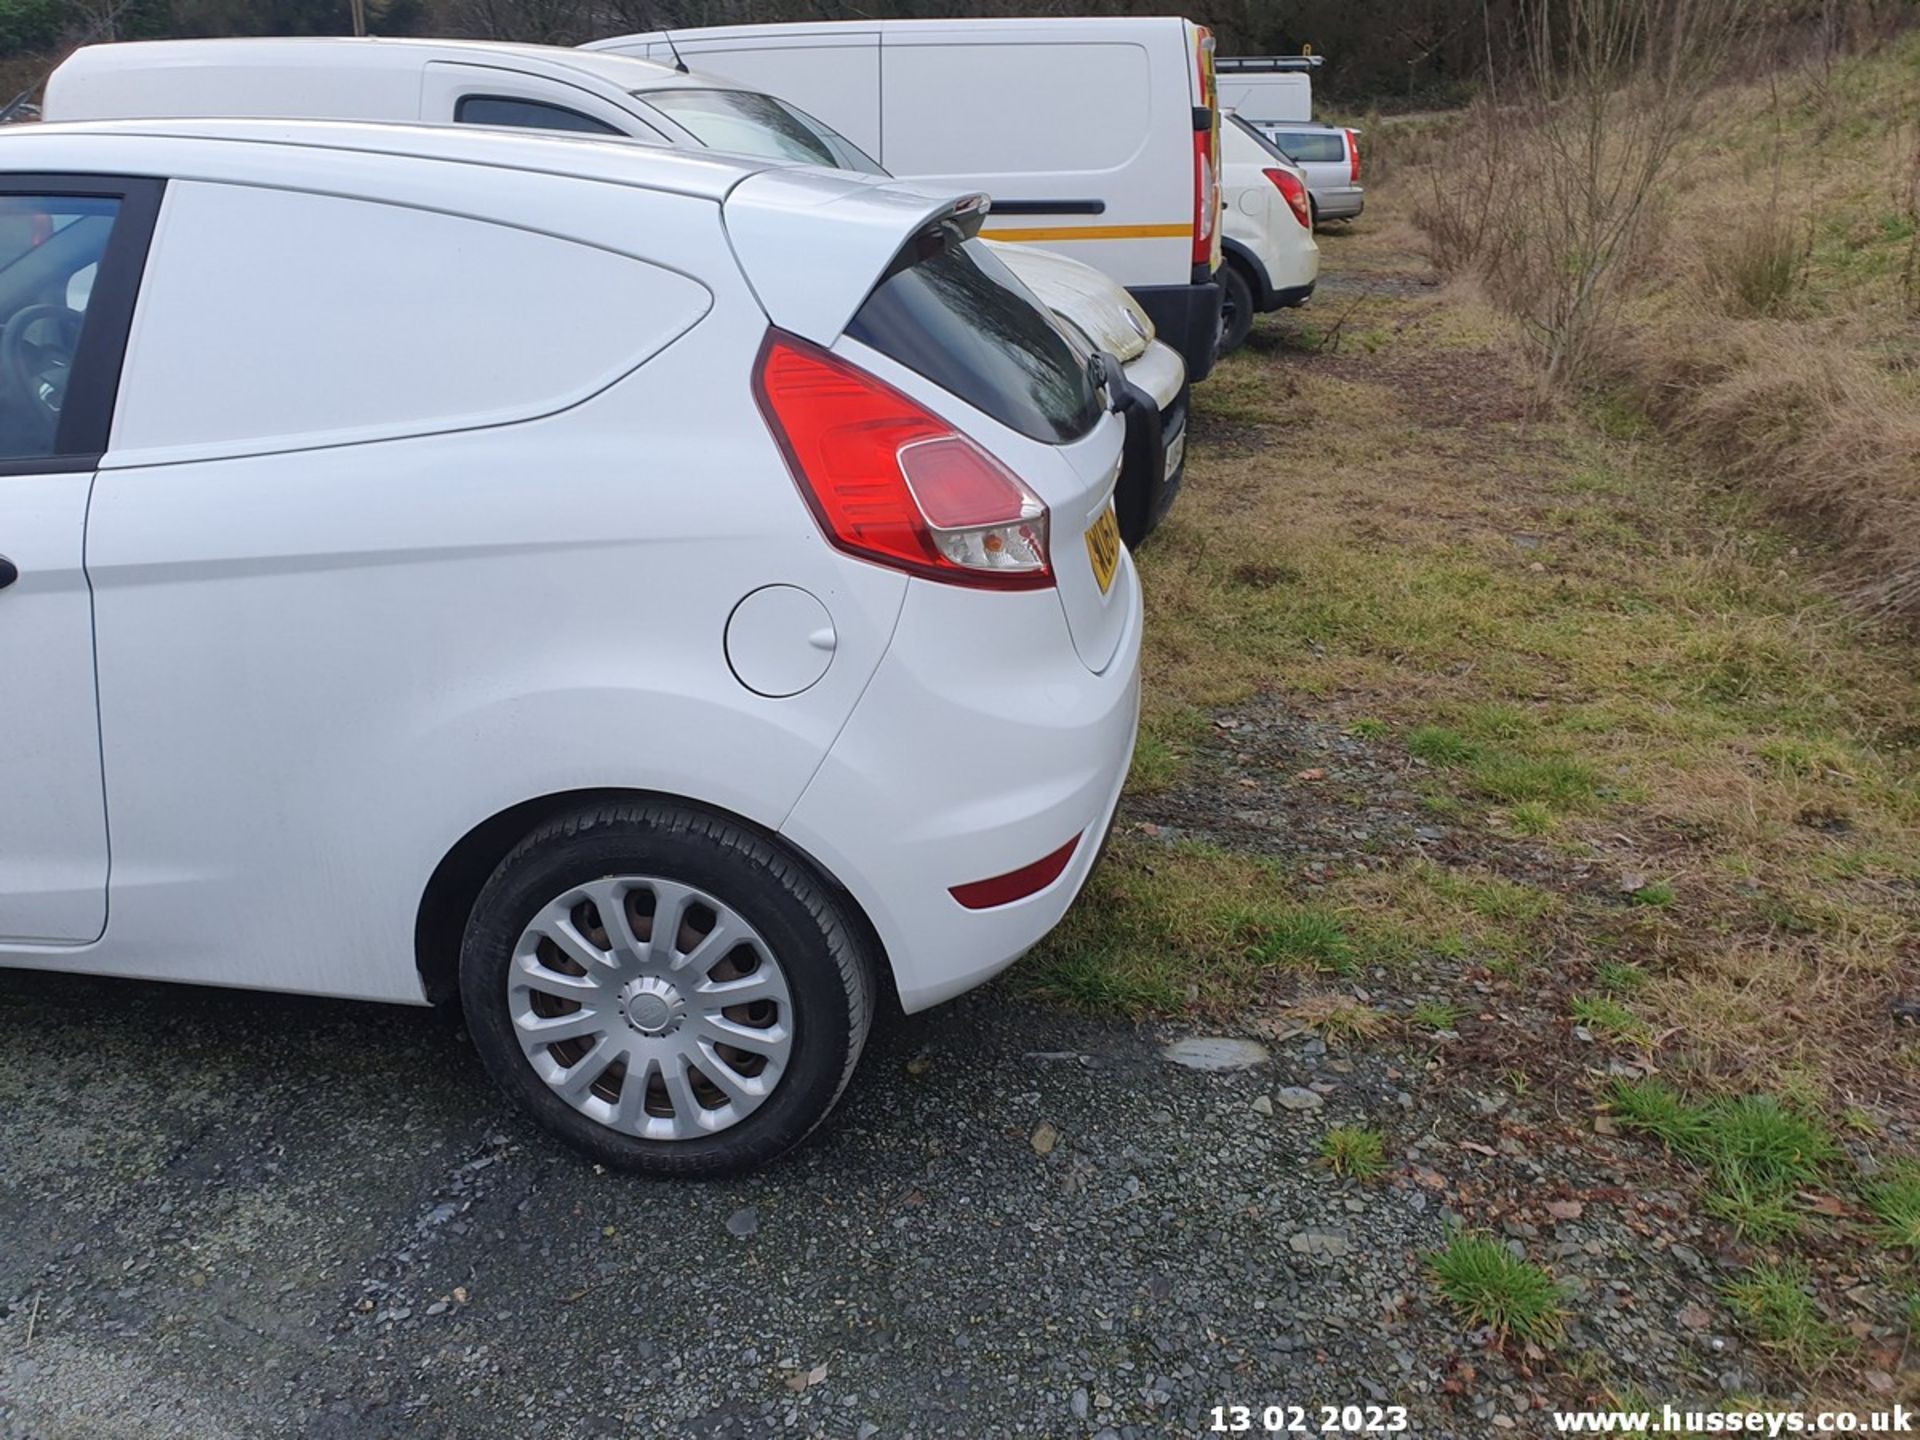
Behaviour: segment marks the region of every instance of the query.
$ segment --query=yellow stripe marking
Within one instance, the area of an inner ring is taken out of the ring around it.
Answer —
[[[1015,242],[1032,241],[1191,238],[1193,231],[1190,223],[1172,224],[984,228],[980,233],[985,238]]]

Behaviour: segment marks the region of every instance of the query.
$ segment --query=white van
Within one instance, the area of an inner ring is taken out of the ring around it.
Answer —
[[[1269,57],[1219,57],[1217,67],[1221,108],[1235,112],[1254,125],[1312,121],[1312,71],[1322,63],[1320,55]]]
[[[654,31],[606,39],[587,48],[679,64],[777,95],[819,117],[870,154],[892,175],[985,191],[994,198],[988,238],[1039,243],[1095,266],[1126,285],[1154,320],[1158,336],[1182,352],[1192,380],[1203,378],[1215,357],[1220,317],[1219,136],[1210,33],[1184,19],[1115,17],[793,23]]]

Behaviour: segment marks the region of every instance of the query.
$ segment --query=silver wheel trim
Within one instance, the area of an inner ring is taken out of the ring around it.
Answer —
[[[716,1133],[740,1123],[772,1095],[790,1059],[794,1025],[791,996],[779,961],[755,929],[731,907],[698,889],[656,877],[618,875],[575,885],[543,906],[516,941],[507,983],[508,1010],[523,1054],[535,1073],[575,1110],[617,1131],[649,1140],[686,1140]]]

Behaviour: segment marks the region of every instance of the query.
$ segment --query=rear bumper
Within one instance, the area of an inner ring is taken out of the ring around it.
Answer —
[[[1016,960],[1058,923],[1093,868],[1127,773],[1137,728],[1142,620],[1138,580],[1125,555],[1114,579],[1130,609],[1119,647],[1103,672],[1093,674],[1079,661],[1052,592],[986,595],[919,580],[910,584],[892,645],[843,731],[781,830],[849,890],[878,933],[906,1011],[920,1010],[979,985]],[[1008,904],[973,911],[952,898],[951,887],[1007,874],[1050,854],[1070,839],[1078,841],[1064,873],[1038,892]]]
[[[1199,284],[1129,287],[1131,292],[1153,321],[1159,338],[1177,350],[1186,364],[1188,381],[1198,383],[1211,371],[1219,344],[1222,289],[1216,281]]]
[[[1114,502],[1123,537],[1129,546],[1138,547],[1168,513],[1184,477],[1186,440],[1187,392],[1179,361],[1165,346],[1155,345],[1165,356],[1167,374],[1138,365],[1126,367],[1126,392],[1121,405],[1128,425],[1122,468]]]
[[[1303,304],[1312,296],[1316,285],[1316,281],[1310,281],[1302,285],[1276,290],[1273,294],[1273,309],[1298,307]]]
[[[1312,189],[1311,193],[1317,216],[1320,220],[1349,219],[1358,217],[1364,209],[1365,193],[1363,187],[1349,186]]]

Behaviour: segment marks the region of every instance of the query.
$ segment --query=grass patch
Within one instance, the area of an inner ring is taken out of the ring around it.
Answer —
[[[1248,916],[1248,929],[1259,933],[1252,952],[1260,962],[1339,972],[1351,970],[1355,963],[1355,948],[1340,918],[1323,906],[1304,905],[1296,908]]]
[[[1864,1190],[1864,1199],[1877,1218],[1879,1236],[1885,1244],[1920,1254],[1920,1163],[1905,1161],[1890,1167]]]
[[[1634,963],[1608,960],[1600,962],[1595,968],[1594,977],[1595,983],[1602,994],[1621,996],[1631,996],[1639,992],[1647,982],[1646,972]]]
[[[1850,1339],[1840,1328],[1823,1319],[1808,1290],[1810,1280],[1805,1267],[1795,1262],[1756,1265],[1742,1278],[1728,1285],[1725,1294],[1731,1309],[1750,1325],[1762,1345],[1783,1354],[1797,1369],[1810,1373],[1822,1372],[1850,1348]]]
[[[1694,1104],[1659,1080],[1616,1081],[1609,1096],[1613,1110],[1627,1126],[1650,1135],[1707,1171],[1712,1183],[1702,1202],[1705,1209],[1754,1239],[1766,1242],[1799,1230],[1805,1217],[1795,1201],[1797,1190],[1821,1182],[1840,1152],[1817,1119],[1783,1105],[1770,1094],[1722,1097]]]
[[[1630,903],[1642,906],[1656,908],[1665,908],[1671,906],[1676,898],[1676,888],[1669,882],[1655,880],[1629,893]]]
[[[1571,1015],[1575,1022],[1597,1035],[1622,1043],[1644,1044],[1650,1041],[1651,1035],[1647,1023],[1612,995],[1577,995],[1571,1002]]]
[[[1346,1127],[1333,1127],[1324,1134],[1319,1145],[1320,1160],[1336,1174],[1363,1180],[1375,1179],[1386,1171],[1384,1136],[1377,1130]]]
[[[1572,757],[1554,754],[1531,756],[1507,752],[1493,752],[1478,757],[1468,765],[1468,773],[1477,790],[1493,799],[1516,803],[1530,802],[1554,809],[1571,810],[1587,808],[1596,803],[1601,787],[1597,774],[1590,765]]]
[[[1502,1242],[1485,1233],[1467,1232],[1454,1235],[1444,1248],[1428,1257],[1428,1268],[1439,1290],[1469,1326],[1490,1328],[1498,1335],[1544,1345],[1557,1341],[1564,1331],[1563,1293],[1555,1281],[1540,1267],[1512,1253]]]
[[[1411,1023],[1418,1027],[1433,1031],[1454,1031],[1463,1012],[1456,1006],[1441,1001],[1422,1001],[1413,1007],[1409,1016]]]
[[[1345,1045],[1375,1037],[1385,1029],[1386,1020],[1379,1010],[1346,996],[1334,994],[1304,995],[1287,1008],[1293,1019],[1314,1029],[1331,1045]]]
[[[1430,725],[1423,725],[1410,732],[1407,738],[1407,748],[1412,755],[1432,765],[1452,767],[1467,764],[1477,756],[1477,748],[1456,730]]]

